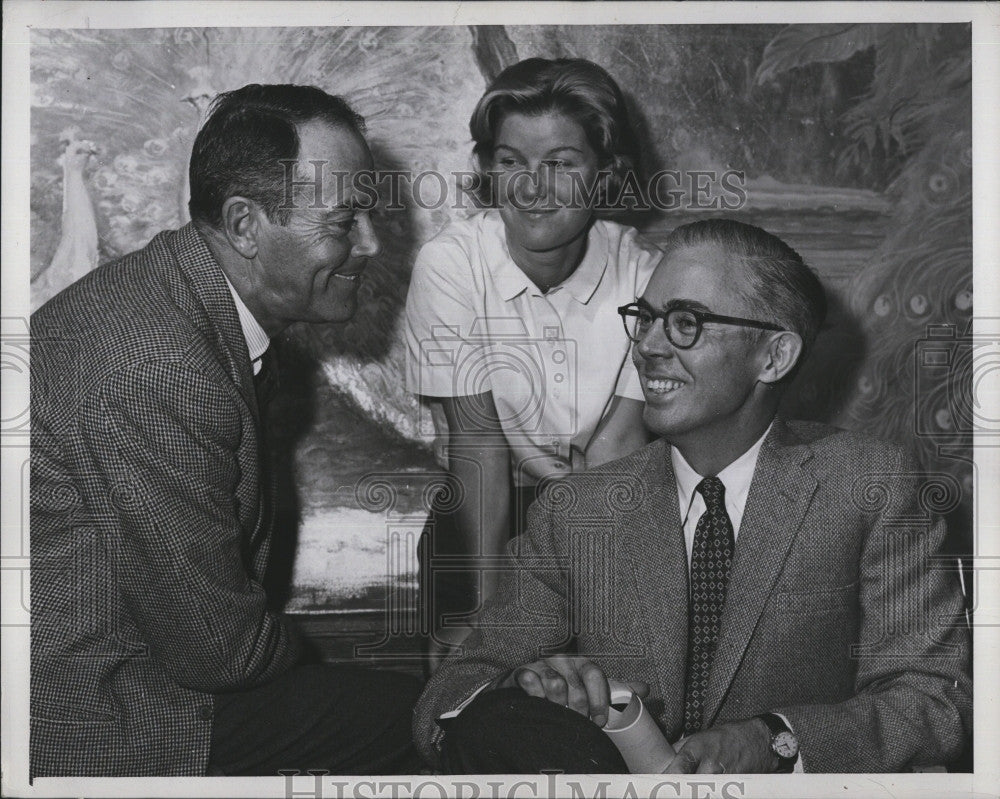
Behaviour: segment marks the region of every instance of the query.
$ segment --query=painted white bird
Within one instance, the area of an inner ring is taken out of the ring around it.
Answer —
[[[48,267],[32,283],[32,309],[36,308],[57,293],[96,267],[98,263],[98,234],[93,205],[85,183],[84,174],[89,158],[97,152],[96,144],[80,137],[80,130],[75,126],[60,132],[60,139],[65,149],[59,160],[63,169],[63,198],[61,232],[58,247]]]

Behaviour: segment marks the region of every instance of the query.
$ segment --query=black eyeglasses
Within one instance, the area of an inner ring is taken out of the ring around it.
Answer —
[[[714,314],[690,309],[677,308],[666,311],[655,311],[641,303],[632,303],[618,308],[618,313],[622,317],[626,333],[631,341],[638,342],[644,337],[655,319],[662,319],[666,336],[673,346],[682,349],[690,348],[696,343],[702,331],[703,323],[708,322],[778,331],[784,330],[784,328],[768,323],[747,319]]]

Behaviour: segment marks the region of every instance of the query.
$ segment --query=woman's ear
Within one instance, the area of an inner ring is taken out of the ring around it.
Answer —
[[[243,197],[235,196],[227,199],[223,204],[221,212],[222,220],[222,231],[231,247],[247,259],[255,258],[258,252],[259,219],[260,209],[253,201]]]
[[[776,383],[789,374],[794,368],[800,359],[803,349],[803,341],[797,333],[790,331],[782,331],[769,334],[761,343],[763,360],[758,378],[761,382],[772,384]]]

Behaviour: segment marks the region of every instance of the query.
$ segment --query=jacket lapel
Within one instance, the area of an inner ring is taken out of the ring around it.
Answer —
[[[688,575],[687,559],[679,515],[676,484],[666,443],[660,440],[648,447],[649,459],[640,469],[638,478],[644,482],[646,498],[638,508],[632,525],[621,531],[624,541],[623,551],[629,554],[636,577],[639,599],[647,628],[648,656],[655,665],[664,702],[664,712],[669,734],[679,732],[683,722],[684,682],[687,649]]]
[[[705,726],[713,723],[783,566],[817,485],[815,478],[802,464],[811,457],[811,452],[780,419],[776,419],[770,434],[762,446],[750,488],[734,554],[734,560],[706,699]]]
[[[168,245],[187,285],[187,292],[178,293],[177,301],[185,303],[190,317],[214,343],[214,351],[250,412],[258,429],[256,449],[241,454],[241,465],[246,474],[255,473],[259,487],[254,498],[256,502],[256,515],[246,520],[251,533],[244,539],[248,551],[253,550],[256,569],[261,574],[269,552],[275,494],[274,480],[268,477],[262,417],[256,394],[248,347],[233,298],[223,272],[204,240],[191,222],[176,232]]]
[[[176,260],[189,285],[191,291],[204,310],[204,318],[214,334],[218,354],[225,359],[227,371],[241,396],[259,422],[259,411],[254,388],[252,367],[246,342],[235,305],[223,272],[205,242],[191,222],[177,231],[173,247]]]

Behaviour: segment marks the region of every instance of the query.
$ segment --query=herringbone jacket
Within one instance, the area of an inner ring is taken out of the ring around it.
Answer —
[[[800,741],[805,772],[878,772],[945,763],[958,755],[972,728],[969,647],[957,577],[939,556],[945,524],[933,514],[943,484],[918,471],[898,446],[816,424],[776,421],[760,451],[736,545],[705,706],[704,727],[771,711],[785,714]],[[441,731],[434,720],[497,676],[549,653],[566,651],[571,641],[612,679],[645,681],[652,687],[646,704],[672,743],[683,731],[688,619],[688,566],[669,448],[661,439],[622,459],[556,483],[531,507],[528,531],[507,547],[516,568],[505,571],[496,595],[481,615],[478,629],[464,643],[464,656],[452,656],[433,676],[416,708],[415,741],[426,758],[434,758]]]
[[[200,775],[206,772],[215,693],[258,684],[289,668],[298,646],[282,618],[268,611],[262,583],[273,531],[258,464],[260,426],[247,347],[224,275],[194,226],[158,234],[145,248],[94,271],[46,303],[31,318],[31,770],[34,775]]]

